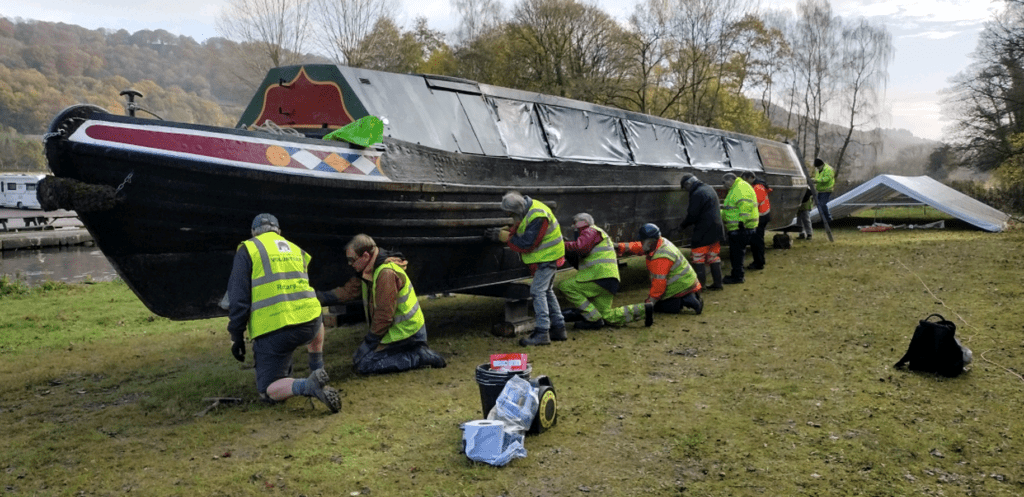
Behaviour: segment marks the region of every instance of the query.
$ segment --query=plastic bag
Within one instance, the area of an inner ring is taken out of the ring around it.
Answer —
[[[494,407],[487,416],[487,420],[499,420],[504,422],[506,433],[524,435],[529,429],[539,405],[538,391],[532,387],[528,381],[517,375],[511,377],[507,382],[496,402]]]

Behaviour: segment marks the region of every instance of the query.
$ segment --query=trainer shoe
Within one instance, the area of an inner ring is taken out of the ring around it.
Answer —
[[[340,412],[341,407],[341,401],[340,396],[334,388],[326,385],[329,380],[327,372],[323,369],[318,369],[308,376],[306,387],[310,397],[315,397],[323,403],[334,413]]]

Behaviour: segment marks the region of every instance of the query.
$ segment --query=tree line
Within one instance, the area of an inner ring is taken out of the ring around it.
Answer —
[[[412,29],[404,32],[396,23],[397,0],[231,0],[217,21],[220,34],[240,42],[235,47],[254,75],[263,73],[270,67],[301,62],[309,52],[321,53],[338,64],[396,72],[419,72],[461,77],[485,83],[566,97],[716,128],[794,142],[807,158],[825,156],[838,168],[853,160],[866,145],[857,131],[876,124],[894,46],[886,28],[861,19],[847,20],[835,15],[828,0],[800,0],[796,13],[758,10],[752,0],[640,0],[626,21],[621,23],[595,5],[576,0],[519,0],[506,12],[499,0],[450,0],[458,17],[455,32],[447,34],[430,30],[425,19],[417,19]],[[825,126],[828,119],[842,126]]]

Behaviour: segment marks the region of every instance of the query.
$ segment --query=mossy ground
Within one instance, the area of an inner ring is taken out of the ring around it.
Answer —
[[[524,351],[513,340],[493,337],[489,328],[504,315],[501,300],[467,296],[423,300],[432,346],[448,358],[448,368],[362,378],[350,372],[350,357],[364,331],[360,324],[329,330],[325,357],[332,384],[343,392],[343,412],[334,415],[302,398],[271,407],[256,401],[252,373],[231,358],[225,319],[174,322],[151,315],[122,283],[58,286],[0,293],[0,454],[0,490],[10,495],[424,495],[506,497],[581,495],[968,495],[1024,495],[1024,450],[1020,407],[1024,392],[1019,358],[1024,351],[1022,230],[993,234],[961,229],[864,233],[840,226],[830,244],[819,230],[812,242],[795,241],[791,250],[769,250],[766,270],[748,273],[746,284],[707,294],[704,314],[658,315],[654,326],[570,332],[570,341],[528,350],[534,373],[550,376],[558,392],[558,424],[551,431],[525,439],[529,455],[500,469],[468,461],[461,453],[460,423],[482,417],[474,371],[491,353]],[[953,379],[893,370],[920,319],[937,312],[958,323],[958,335],[975,353],[968,373]],[[647,294],[642,261],[632,261],[616,303],[635,303]],[[245,402],[204,411],[215,396],[240,397]],[[296,354],[296,375],[306,375],[304,351]]]

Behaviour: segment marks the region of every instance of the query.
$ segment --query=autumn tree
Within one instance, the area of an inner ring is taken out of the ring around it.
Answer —
[[[230,0],[217,19],[217,30],[222,36],[240,42],[235,48],[233,60],[240,65],[238,76],[254,87],[271,68],[298,63],[302,57],[310,30],[310,16],[312,0]],[[169,38],[153,32],[150,43],[159,43]]]
[[[359,54],[367,49],[364,41],[374,30],[387,28],[388,24],[398,27],[395,21],[398,6],[394,0],[314,0],[314,17],[317,34],[316,38],[318,48],[337,63],[360,68],[365,59]]]
[[[373,29],[357,46],[348,56],[350,66],[376,70],[401,73],[414,72],[423,60],[423,49],[413,33],[401,31],[392,19],[384,17],[378,20]]]
[[[843,27],[839,74],[839,104],[843,113],[847,116],[845,133],[834,163],[837,172],[843,166],[855,129],[870,123],[877,123],[880,112],[881,95],[884,91],[888,76],[887,69],[892,59],[894,52],[891,35],[885,27],[871,25],[865,19]]]
[[[623,37],[625,76],[620,99],[623,106],[637,112],[662,116],[674,105],[680,93],[669,88],[670,77],[667,65],[669,53],[674,45],[670,37],[670,0],[645,0],[636,4],[634,11],[629,17],[627,30]]]
[[[507,62],[507,71],[515,75],[515,87],[603,104],[610,103],[618,93],[623,78],[622,41],[625,33],[608,14],[594,6],[574,0],[521,0],[514,8],[506,33],[511,45]]]
[[[980,34],[977,47],[971,56],[975,61],[952,79],[953,86],[944,93],[943,110],[953,121],[950,131],[953,143],[968,163],[983,171],[992,170],[1007,162],[1016,163],[1015,158],[1024,152],[1017,144],[1016,136],[1024,132],[1024,2],[1008,1],[1005,9],[986,25]]]
[[[500,0],[450,0],[452,8],[458,15],[458,20],[454,33],[455,43],[462,46],[472,42],[498,26],[502,23],[503,9]]]
[[[833,15],[829,0],[801,0],[797,5],[798,17],[792,43],[795,74],[792,105],[800,116],[796,136],[798,147],[805,155],[805,161],[822,155],[822,129],[825,115],[836,93],[838,80],[840,20]]]

